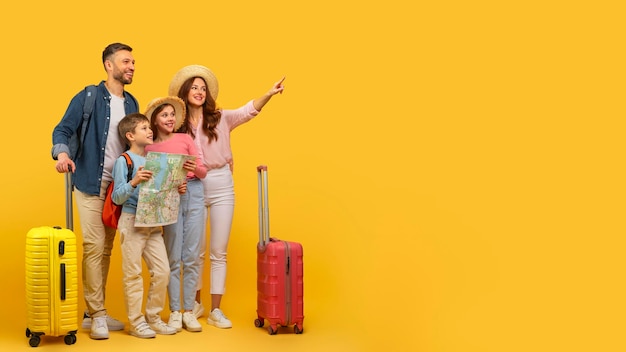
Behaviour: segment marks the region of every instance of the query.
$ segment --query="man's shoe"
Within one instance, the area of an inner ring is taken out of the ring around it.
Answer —
[[[150,328],[150,326],[144,321],[139,324],[135,327],[131,327],[129,332],[133,336],[140,338],[153,338],[156,336],[156,332]]]
[[[118,320],[107,315],[106,317],[106,321],[107,325],[109,331],[119,331],[124,330],[124,323]],[[81,325],[83,329],[90,329],[92,323],[91,318],[87,312],[84,312],[83,320]]]
[[[233,327],[231,322],[223,313],[219,308],[216,308],[208,314],[207,321],[210,326],[211,325],[215,326],[219,328],[229,328]]]
[[[105,316],[91,318],[92,321],[90,325],[90,337],[95,340],[108,339],[109,337],[109,331],[107,325]]]
[[[174,329],[178,332],[182,331],[182,316],[181,312],[177,311],[172,311],[170,315],[169,320],[167,325]]]
[[[171,335],[176,334],[177,330],[176,328],[169,326],[164,322],[160,319],[155,323],[149,323],[150,328],[155,332],[158,334],[165,335]]]
[[[183,326],[187,331],[194,332],[200,332],[202,331],[202,327],[195,316],[193,312],[184,312],[182,315],[182,322]]]
[[[196,318],[201,318],[204,313],[204,306],[200,303],[196,301],[194,303],[193,312]]]

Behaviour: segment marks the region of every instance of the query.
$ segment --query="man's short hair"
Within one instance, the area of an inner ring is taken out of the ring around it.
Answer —
[[[108,59],[117,52],[121,50],[125,50],[131,52],[132,52],[132,48],[129,46],[125,44],[119,43],[112,43],[107,46],[104,50],[102,54],[102,60],[103,64]]]

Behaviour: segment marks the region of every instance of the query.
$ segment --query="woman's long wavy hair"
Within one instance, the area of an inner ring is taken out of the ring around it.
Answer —
[[[208,136],[209,142],[216,141],[218,137],[216,130],[216,125],[220,122],[221,116],[221,111],[216,109],[216,104],[212,97],[207,84],[206,98],[202,108],[203,114],[202,125],[201,127],[204,133]],[[186,115],[183,123],[177,132],[188,133],[195,139],[195,132],[189,118],[190,116],[190,112],[188,100],[189,92],[195,79],[200,77],[191,77],[184,82],[179,90],[178,95],[185,103],[187,108],[186,111]]]

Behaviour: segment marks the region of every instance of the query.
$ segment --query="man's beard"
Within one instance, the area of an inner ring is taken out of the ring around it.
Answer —
[[[133,83],[132,82],[132,76],[130,79],[126,79],[125,76],[124,72],[120,72],[119,74],[115,75],[114,74],[114,79],[118,80],[120,82],[125,85]]]

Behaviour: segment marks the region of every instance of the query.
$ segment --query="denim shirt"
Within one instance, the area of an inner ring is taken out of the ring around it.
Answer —
[[[104,165],[105,151],[110,121],[110,104],[111,96],[104,84],[105,81],[101,81],[97,89],[95,105],[87,129],[81,155],[74,160],[76,168],[72,178],[74,186],[83,193],[94,195],[99,195],[101,186]],[[62,119],[54,129],[52,135],[53,146],[51,151],[53,160],[57,160],[58,155],[63,152],[69,154],[69,138],[80,128],[83,112],[83,104],[85,97],[85,89],[81,91],[73,97]],[[124,108],[126,114],[138,112],[139,108],[137,100],[129,93],[124,90]]]

